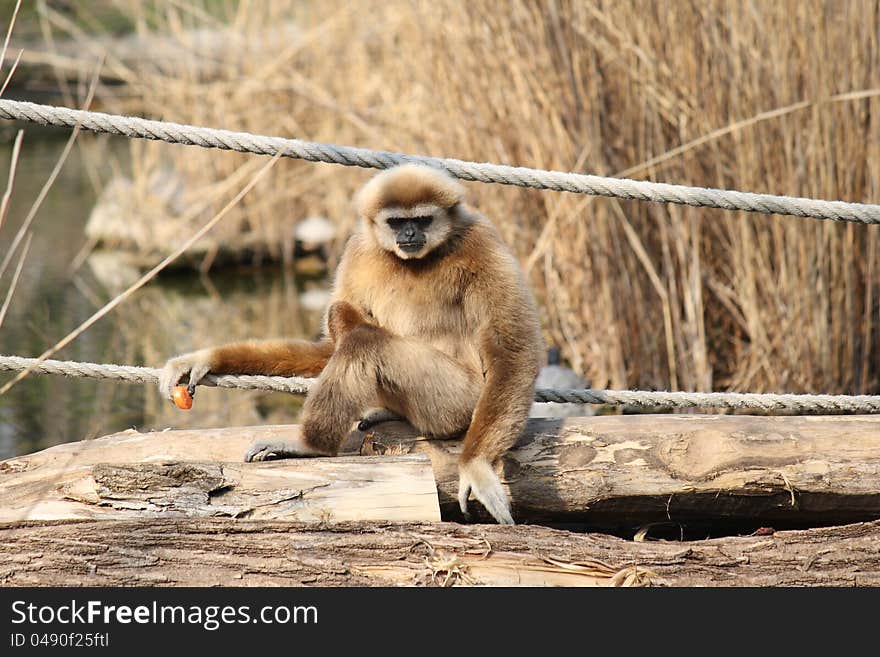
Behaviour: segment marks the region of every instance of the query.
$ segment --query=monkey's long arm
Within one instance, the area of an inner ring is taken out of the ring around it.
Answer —
[[[207,374],[245,374],[316,377],[321,373],[334,351],[332,338],[328,337],[320,341],[314,342],[300,339],[245,341],[204,349],[179,356],[167,361],[160,376],[159,387],[162,395],[171,399],[174,386],[188,374],[187,383],[194,385]],[[346,264],[351,257],[351,247],[347,245],[337,271],[337,279],[345,279]],[[332,295],[331,302],[344,299],[347,293],[345,286],[337,284]],[[331,336],[331,329],[325,316],[324,329],[326,335]]]
[[[515,443],[526,423],[534,394],[534,383],[539,367],[538,359],[531,344],[535,339],[524,331],[514,329],[513,334],[487,329],[481,341],[481,354],[485,370],[485,382],[465,438],[460,464],[459,504],[463,513],[467,515],[467,500],[472,492],[500,524],[513,524],[508,498],[493,467],[494,462]]]
[[[299,339],[291,340],[272,340],[240,342],[217,347],[212,350],[211,372],[218,374],[230,373],[251,374],[261,374],[279,376],[318,376],[333,353],[334,345],[329,339],[315,342]]]
[[[329,340],[314,342],[299,340],[272,340],[240,342],[201,350],[170,359],[163,368],[159,384],[161,393],[170,398],[174,387],[188,373],[187,382],[195,386],[206,374],[251,374],[285,376],[317,376],[322,371],[333,352],[333,343]]]

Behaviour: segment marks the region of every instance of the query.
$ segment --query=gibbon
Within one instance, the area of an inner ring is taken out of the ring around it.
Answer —
[[[300,424],[288,441],[276,444],[254,443],[245,455],[246,462],[289,457],[335,455],[355,421],[399,415],[428,437],[451,437],[465,433],[459,468],[459,504],[466,517],[471,492],[499,523],[513,524],[509,499],[494,466],[515,442],[528,419],[543,350],[541,333],[534,300],[518,264],[490,221],[463,204],[464,188],[444,172],[424,165],[406,164],[379,173],[366,184],[355,200],[361,223],[348,242],[337,269],[321,341],[273,340],[242,342],[204,349],[174,358],[165,364],[159,383],[162,394],[171,398],[173,388],[183,377],[193,386],[207,373],[318,376],[304,403]]]

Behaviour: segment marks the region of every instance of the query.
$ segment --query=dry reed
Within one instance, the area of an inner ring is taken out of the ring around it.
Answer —
[[[104,107],[182,122],[400,151],[609,175],[622,172],[664,181],[855,201],[880,202],[880,5],[877,0],[744,2],[660,2],[436,0],[278,1],[214,3],[159,1],[122,3],[141,37],[172,36],[187,56],[131,58],[110,49],[106,68],[126,84],[100,90]],[[495,221],[526,267],[543,309],[546,335],[596,387],[858,393],[879,391],[878,228],[472,185],[471,200]],[[247,237],[278,257],[296,220],[320,212],[349,232],[354,222],[350,198],[371,173],[289,161],[276,166],[270,191],[246,199],[220,239]],[[233,191],[222,183],[240,166],[245,156],[132,142],[134,184],[146,185],[153,171],[171,165],[187,183],[187,204],[222,205]],[[80,39],[88,51],[87,33],[50,11],[47,17],[57,32]]]

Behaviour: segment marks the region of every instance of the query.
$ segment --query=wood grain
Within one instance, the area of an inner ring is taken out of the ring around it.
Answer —
[[[53,521],[0,524],[0,586],[335,586],[450,585],[607,586],[630,584],[661,586],[880,586],[880,522],[796,531],[781,531],[769,536],[729,537],[684,543],[660,541],[635,542],[600,534],[583,534],[534,526],[461,525],[453,523],[385,523],[381,522],[301,523],[200,518],[132,520]]]

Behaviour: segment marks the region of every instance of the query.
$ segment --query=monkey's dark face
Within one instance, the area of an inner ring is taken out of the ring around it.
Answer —
[[[418,216],[409,218],[397,217],[391,217],[386,220],[387,225],[394,234],[397,246],[406,253],[415,254],[421,251],[427,243],[426,232],[433,221],[433,216]]]
[[[432,205],[412,208],[385,208],[373,221],[377,240],[382,247],[404,260],[422,258],[446,240],[450,229],[450,220],[446,210]]]

